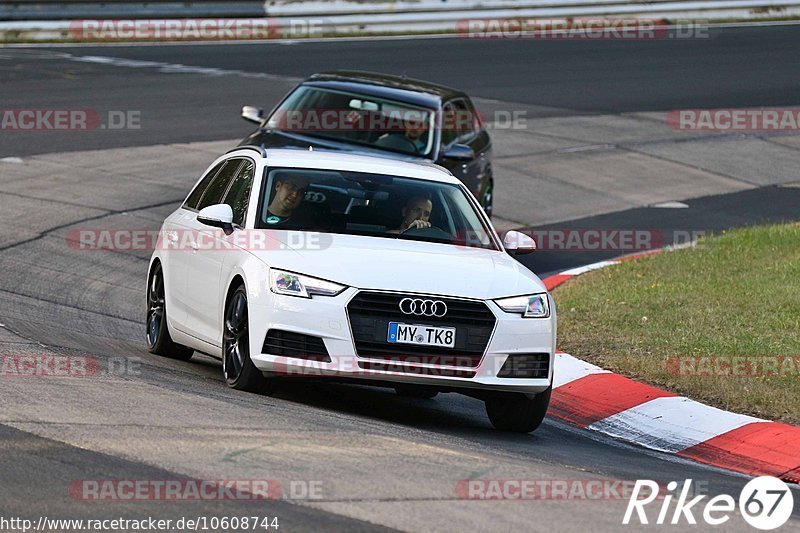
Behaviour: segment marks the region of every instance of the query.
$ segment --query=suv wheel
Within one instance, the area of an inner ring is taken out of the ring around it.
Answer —
[[[275,378],[265,378],[261,371],[256,368],[250,357],[247,294],[244,286],[239,286],[230,297],[226,305],[223,326],[223,375],[228,386],[234,389],[257,393],[270,394],[275,391]]]
[[[492,397],[486,400],[485,405],[488,416],[493,426],[498,430],[515,432],[528,433],[537,429],[544,419],[549,405],[552,388],[551,387],[531,398],[521,393],[508,393]]]
[[[482,201],[482,205],[488,217],[491,218],[493,209],[493,181],[490,181],[483,195]]]

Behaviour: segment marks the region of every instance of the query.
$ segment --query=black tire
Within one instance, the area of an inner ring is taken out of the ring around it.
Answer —
[[[489,183],[483,195],[481,202],[484,210],[488,217],[491,219],[493,211],[493,180],[489,182]]]
[[[226,303],[223,321],[223,340],[222,344],[223,376],[228,386],[234,389],[263,394],[271,395],[275,387],[274,378],[266,378],[261,371],[257,369],[250,358],[249,339],[249,323],[246,288],[241,285],[231,295]]]
[[[165,290],[163,270],[159,262],[154,264],[148,283],[147,295],[146,337],[147,348],[150,353],[185,361],[192,357],[194,350],[188,347],[175,343],[170,336],[167,320],[167,313],[165,299]]]
[[[431,386],[419,385],[404,384],[394,386],[395,391],[399,396],[411,398],[428,399],[432,399],[438,395],[438,390]]]
[[[549,405],[552,387],[531,398],[519,393],[509,393],[487,399],[485,403],[487,414],[493,426],[497,429],[503,431],[526,433],[531,432],[538,428],[544,419]]]

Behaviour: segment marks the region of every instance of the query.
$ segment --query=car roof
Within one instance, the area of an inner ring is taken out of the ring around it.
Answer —
[[[416,178],[439,182],[457,184],[461,182],[444,168],[431,162],[421,161],[402,161],[380,157],[336,151],[315,150],[311,151],[296,149],[268,149],[264,151],[268,167],[315,168],[337,170],[345,170]],[[252,147],[243,147],[240,149],[252,152]],[[240,151],[236,149],[229,152],[229,154]]]
[[[314,74],[305,80],[302,84],[322,87],[335,88],[373,96],[387,98],[432,108],[438,108],[443,100],[458,97],[466,97],[466,94],[450,87],[412,78],[362,71],[350,71],[340,70],[318,73]]]

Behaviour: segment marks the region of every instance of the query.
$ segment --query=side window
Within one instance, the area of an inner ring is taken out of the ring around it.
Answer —
[[[453,144],[457,137],[457,119],[455,107],[452,102],[447,102],[443,107],[442,118],[441,145],[446,148]]]
[[[206,189],[197,207],[200,210],[210,205],[222,203],[222,199],[238,169],[243,160],[238,158],[227,161],[217,175]]]
[[[467,105],[467,102],[463,99],[459,99],[452,102],[455,109],[455,113],[457,118],[456,123],[456,129],[457,135],[456,142],[464,144],[469,143],[477,134],[479,130],[476,114],[472,107]]]
[[[483,120],[480,115],[479,111],[474,107],[471,101],[467,100],[464,101],[469,113],[469,122],[465,127],[470,130],[471,134],[478,135],[483,128]]]
[[[190,194],[183,205],[184,208],[193,209],[197,209],[197,206],[203,194],[213,179],[225,163],[224,161],[218,164],[209,171],[202,179]]]
[[[245,158],[244,163],[231,183],[223,203],[230,205],[233,211],[233,223],[243,227],[254,176],[254,162]]]

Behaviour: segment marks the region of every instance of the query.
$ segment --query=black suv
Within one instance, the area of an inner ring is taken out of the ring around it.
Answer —
[[[401,77],[357,71],[336,71],[314,74],[292,90],[266,118],[262,108],[248,106],[242,107],[242,117],[259,125],[258,129],[239,144],[262,146],[266,148],[289,147],[347,151],[407,160],[428,160],[446,168],[462,181],[481,202],[488,215],[492,213],[493,179],[491,165],[491,141],[482,121],[468,96],[461,91],[428,82]]]

